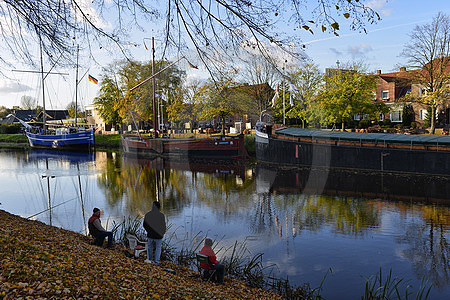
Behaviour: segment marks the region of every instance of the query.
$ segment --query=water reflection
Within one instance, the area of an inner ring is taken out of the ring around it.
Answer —
[[[124,200],[127,211],[142,216],[151,208],[151,203],[155,200],[161,201],[163,209],[169,213],[177,213],[193,201],[193,192],[197,191],[195,199],[212,206],[219,205],[216,209],[223,209],[223,201],[219,201],[218,194],[223,194],[226,199],[229,195],[238,193],[243,190],[247,190],[251,180],[246,180],[245,165],[230,161],[206,161],[190,160],[186,161],[178,160],[165,160],[161,158],[149,159],[140,159],[133,157],[113,157],[113,154],[107,154],[107,159],[98,181],[98,185],[104,190],[110,205],[115,206]]]
[[[41,175],[56,175],[50,181],[53,207],[73,198],[77,199],[53,210],[53,222],[58,226],[81,232],[86,218],[82,212],[96,206],[105,208],[106,214],[112,220],[134,215],[143,216],[151,207],[151,203],[157,199],[161,201],[164,213],[177,230],[182,230],[180,237],[193,236],[200,232],[222,239],[224,246],[246,239],[252,253],[263,252],[265,262],[277,264],[280,276],[288,276],[293,283],[300,284],[308,281],[314,287],[319,285],[326,271],[331,267],[335,275],[326,280],[324,296],[331,299],[351,299],[360,297],[364,283],[362,277],[376,273],[381,266],[385,270],[393,269],[397,276],[412,280],[411,284],[418,285],[424,275],[440,288],[433,291],[431,298],[450,298],[449,278],[450,188],[448,177],[438,177],[323,169],[280,169],[270,166],[231,161],[140,159],[133,157],[124,157],[115,153],[96,153],[94,159],[82,158],[77,162],[75,158],[19,152],[0,153],[0,179],[7,184],[0,187],[0,195],[10,195],[16,203],[10,204],[9,199],[1,199],[7,210],[28,216],[47,208],[46,188]],[[18,191],[23,182],[39,182],[23,189],[24,198]],[[40,197],[35,197],[36,191],[42,191]],[[41,217],[41,220],[48,223],[50,219]],[[46,161],[50,164],[47,172]]]
[[[440,289],[448,285],[449,279],[450,264],[449,259],[450,250],[447,239],[450,226],[450,217],[447,210],[447,215],[442,214],[442,211],[432,207],[421,207],[420,212],[425,222],[415,221],[403,226],[404,233],[396,238],[398,243],[408,246],[401,253],[402,256],[412,262],[413,268],[418,277],[423,276],[427,277],[434,285]]]

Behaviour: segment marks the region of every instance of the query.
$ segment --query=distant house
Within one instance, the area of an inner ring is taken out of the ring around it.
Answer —
[[[19,122],[16,118],[16,117],[28,123],[33,121],[36,115],[36,110],[27,110],[13,109],[12,112],[1,120],[0,119],[0,124],[9,125],[16,123],[20,123]]]
[[[376,93],[376,101],[382,102],[390,107],[390,112],[385,115],[380,115],[380,120],[389,119],[393,122],[402,122],[403,103],[399,103],[399,99],[405,96],[411,92],[413,85],[410,78],[411,78],[405,68],[401,68],[400,72],[382,73],[381,74],[381,70],[377,70],[377,74],[379,78],[379,82],[377,86]]]
[[[61,121],[69,118],[70,117],[69,112],[68,110],[46,110],[46,120],[49,121]],[[43,120],[43,111],[39,111],[37,115],[35,119],[36,119],[36,122],[42,122]]]
[[[0,124],[14,124],[20,122],[16,119],[20,119],[25,122],[30,124],[35,123],[42,123],[43,112],[39,110],[29,110],[13,109],[11,113],[0,121]],[[68,110],[46,110],[46,115],[47,121],[57,121],[66,119],[70,116]]]
[[[106,124],[105,122],[99,114],[98,110],[96,108],[95,104],[90,104],[85,107],[86,118],[86,122],[87,124],[90,128],[94,128],[96,132],[101,133],[112,131],[113,127],[111,124]]]
[[[426,90],[424,86],[416,82],[414,74],[418,72],[424,72],[420,70],[408,70],[404,67],[401,67],[399,72],[383,73],[379,69],[376,74],[379,78],[379,82],[376,91],[376,101],[383,102],[390,107],[390,111],[388,114],[380,116],[380,120],[389,119],[393,122],[402,122],[403,118],[402,113],[404,104],[410,105],[414,113],[414,121],[418,123],[424,123],[428,114],[427,105],[412,101],[408,102],[404,102],[400,99],[411,93],[420,97],[426,95]],[[443,126],[449,124],[450,124],[450,108],[449,103],[445,103],[437,108],[438,119],[441,121],[439,125]],[[448,71],[450,74],[450,67]]]

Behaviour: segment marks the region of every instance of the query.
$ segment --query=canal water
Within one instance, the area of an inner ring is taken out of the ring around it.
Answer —
[[[244,244],[250,256],[263,252],[263,264],[271,266],[272,273],[297,285],[309,283],[312,288],[318,287],[327,273],[321,294],[327,299],[358,299],[363,295],[366,279],[381,269],[385,273],[392,269],[394,276],[404,279],[416,291],[424,278],[433,284],[430,299],[450,299],[449,271],[450,207],[450,177],[415,176],[322,169],[280,169],[272,166],[224,161],[150,160],[127,157],[114,153],[73,154],[48,151],[0,151],[0,209],[49,224],[82,233],[86,233],[86,222],[94,206],[104,209],[102,223],[110,228],[125,217],[143,216],[151,207],[152,201],[159,200],[171,226],[168,234],[177,248],[189,245],[192,239],[207,236],[219,241],[219,245],[224,251],[237,241]],[[227,254],[221,251],[218,258]]]

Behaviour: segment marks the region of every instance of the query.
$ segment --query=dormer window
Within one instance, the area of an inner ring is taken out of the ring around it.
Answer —
[[[389,98],[389,91],[387,90],[383,91],[382,92],[382,99],[384,100],[388,100]]]

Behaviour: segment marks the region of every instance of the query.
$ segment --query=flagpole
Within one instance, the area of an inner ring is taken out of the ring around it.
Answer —
[[[285,81],[283,78],[283,125],[285,125]]]

